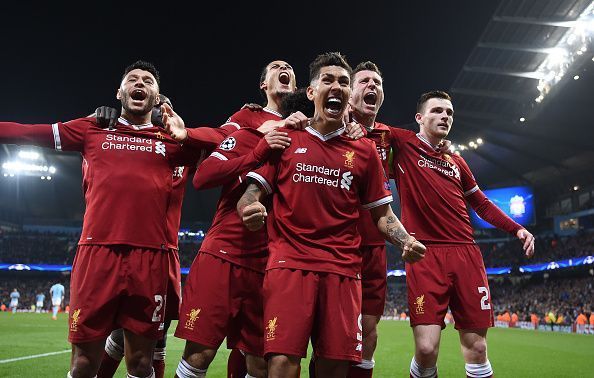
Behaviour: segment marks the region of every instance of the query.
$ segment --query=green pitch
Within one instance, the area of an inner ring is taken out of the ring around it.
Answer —
[[[594,377],[594,335],[563,334],[511,329],[492,329],[489,333],[489,356],[497,377]],[[66,340],[67,332],[67,317],[62,313],[57,321],[53,321],[50,314],[8,313],[3,311],[0,315],[0,377],[65,377],[69,366],[70,346]],[[376,368],[374,372],[376,377],[408,377],[408,370],[413,350],[412,336],[408,323],[393,321],[382,321],[380,325],[380,339],[376,358]],[[453,327],[449,326],[443,333],[440,356],[438,363],[440,377],[465,377],[463,364],[458,343],[458,336]],[[172,377],[183,349],[183,342],[171,336],[168,340],[166,377]],[[222,347],[208,372],[209,377],[225,377],[228,351]],[[126,376],[122,366],[117,376]],[[307,376],[307,369],[304,364],[303,377]]]

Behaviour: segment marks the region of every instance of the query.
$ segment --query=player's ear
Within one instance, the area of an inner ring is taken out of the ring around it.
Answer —
[[[267,85],[265,81],[264,81],[260,83],[260,89],[265,91],[267,89]]]
[[[116,99],[120,100],[122,99],[121,90],[120,88],[119,88],[116,93]]]
[[[420,113],[416,113],[415,115],[415,119],[418,124],[421,125],[422,125],[422,115]]]
[[[306,92],[307,98],[311,101],[313,101],[314,97],[314,88],[310,85],[309,87],[308,85]]]

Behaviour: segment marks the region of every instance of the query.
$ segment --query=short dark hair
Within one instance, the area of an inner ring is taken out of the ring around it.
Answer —
[[[310,83],[318,78],[320,71],[322,67],[333,66],[338,66],[343,68],[348,71],[349,76],[351,75],[352,69],[346,60],[346,57],[339,52],[331,52],[318,55],[310,65],[309,67],[310,69]]]
[[[146,61],[140,60],[139,60],[126,67],[126,68],[122,77],[122,79],[131,71],[135,69],[140,69],[151,73],[155,78],[157,82],[157,84],[160,88],[160,77],[158,72],[155,66],[151,63]]]
[[[421,95],[417,103],[417,112],[420,113],[423,109],[424,105],[429,99],[434,98],[438,98],[448,100],[452,100],[450,95],[447,92],[439,90],[432,90]]]
[[[351,79],[353,79],[357,72],[364,71],[366,70],[376,72],[382,79],[383,81],[383,76],[381,72],[376,64],[370,61],[366,61],[358,64],[353,71],[351,75]]]
[[[313,117],[315,111],[315,107],[313,101],[309,100],[305,88],[301,88],[292,93],[287,94],[282,100],[280,107],[280,112],[284,118],[285,118],[298,111],[301,111],[305,116],[309,117]]]

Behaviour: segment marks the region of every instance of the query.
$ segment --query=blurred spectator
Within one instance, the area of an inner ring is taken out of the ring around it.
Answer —
[[[27,277],[23,276],[23,278],[13,278],[0,280],[0,303],[3,304],[8,305],[10,301],[10,294],[13,288],[18,288],[20,295],[18,309],[32,309],[31,305],[36,305],[36,297],[38,293],[49,293],[50,288],[55,282],[55,277],[51,278]],[[65,302],[69,304],[69,279],[64,284],[66,289]],[[25,275],[28,273],[22,273]]]

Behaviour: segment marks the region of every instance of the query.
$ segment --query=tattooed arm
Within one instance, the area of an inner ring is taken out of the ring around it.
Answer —
[[[256,231],[263,227],[265,223],[265,219],[267,215],[266,208],[260,201],[264,198],[265,194],[263,190],[256,184],[253,182],[249,184],[244,193],[237,203],[237,211],[245,226],[251,231]]]
[[[389,204],[386,204],[370,209],[373,218],[377,225],[378,229],[388,241],[395,245],[400,246],[402,250],[402,257],[405,262],[412,263],[419,261],[423,258],[426,250],[425,246],[409,234],[393,212]]]

